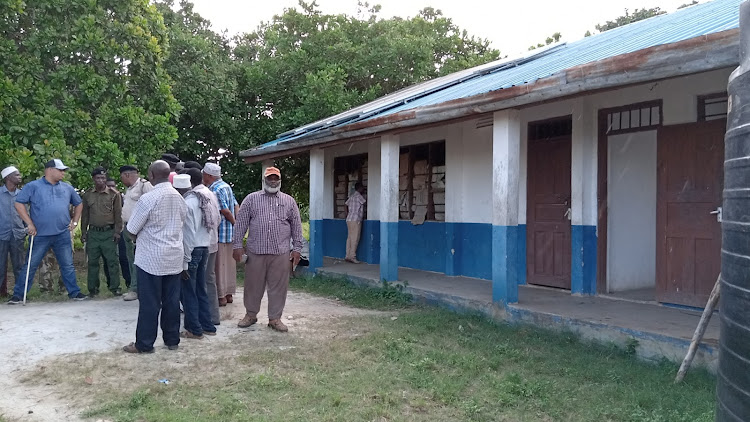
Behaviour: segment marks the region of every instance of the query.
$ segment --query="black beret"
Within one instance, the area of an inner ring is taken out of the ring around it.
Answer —
[[[101,174],[106,175],[107,173],[106,169],[100,166],[93,169],[92,173],[92,176],[96,176]]]
[[[202,167],[198,162],[194,161],[187,161],[186,163],[185,161],[184,167],[185,169],[192,168],[199,169],[197,170],[202,170]]]
[[[137,171],[137,169],[135,166],[129,165],[124,165],[119,168],[120,173],[126,172],[129,171]]]
[[[161,159],[169,163],[176,163],[180,162],[180,160],[177,156],[173,154],[165,153],[166,154],[162,154]]]

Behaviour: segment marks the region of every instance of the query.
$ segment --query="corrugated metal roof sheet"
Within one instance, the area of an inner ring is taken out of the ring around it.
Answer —
[[[494,62],[409,87],[338,115],[293,130],[280,135],[278,139],[254,148],[258,150],[285,142],[309,136],[321,130],[385,116],[403,111],[473,96],[532,82],[572,67],[660,45],[672,43],[739,27],[739,6],[742,0],[714,0],[617,28],[570,43],[556,45],[541,51],[533,51],[524,57]]]

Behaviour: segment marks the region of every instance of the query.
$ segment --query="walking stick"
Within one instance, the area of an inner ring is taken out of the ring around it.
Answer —
[[[690,366],[705,332],[709,321],[715,308],[718,303],[720,295],[720,289],[721,273],[720,273],[710,295],[707,303],[693,337],[686,356],[683,361],[674,382],[676,384],[682,381],[686,374]]]
[[[26,276],[25,284],[24,288],[23,305],[24,307],[26,303],[27,292],[29,279],[30,267],[31,260],[34,241],[35,236],[31,236],[28,258]]]

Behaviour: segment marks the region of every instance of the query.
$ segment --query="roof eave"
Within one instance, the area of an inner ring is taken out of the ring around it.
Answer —
[[[668,78],[682,76],[738,65],[739,43],[739,29],[732,29],[682,41],[657,46],[566,69],[550,76],[530,83],[430,106],[422,107],[330,129],[318,133],[264,148],[253,148],[239,153],[248,164],[282,156],[294,155],[313,148],[371,138],[382,133],[404,128],[418,126],[557,99],[596,90],[609,89]],[[675,60],[679,60],[679,65],[675,66]]]

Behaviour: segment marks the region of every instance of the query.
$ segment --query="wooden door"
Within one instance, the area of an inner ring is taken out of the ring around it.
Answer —
[[[712,121],[660,127],[658,131],[657,168],[657,249],[656,268],[657,272],[656,293],[657,301],[698,307],[704,307],[720,270],[721,248],[721,226],[714,211],[722,204],[725,119]]]
[[[567,136],[550,139],[530,140],[528,145],[527,196],[527,283],[569,289],[571,285],[571,224],[569,216],[571,193],[571,138]]]

